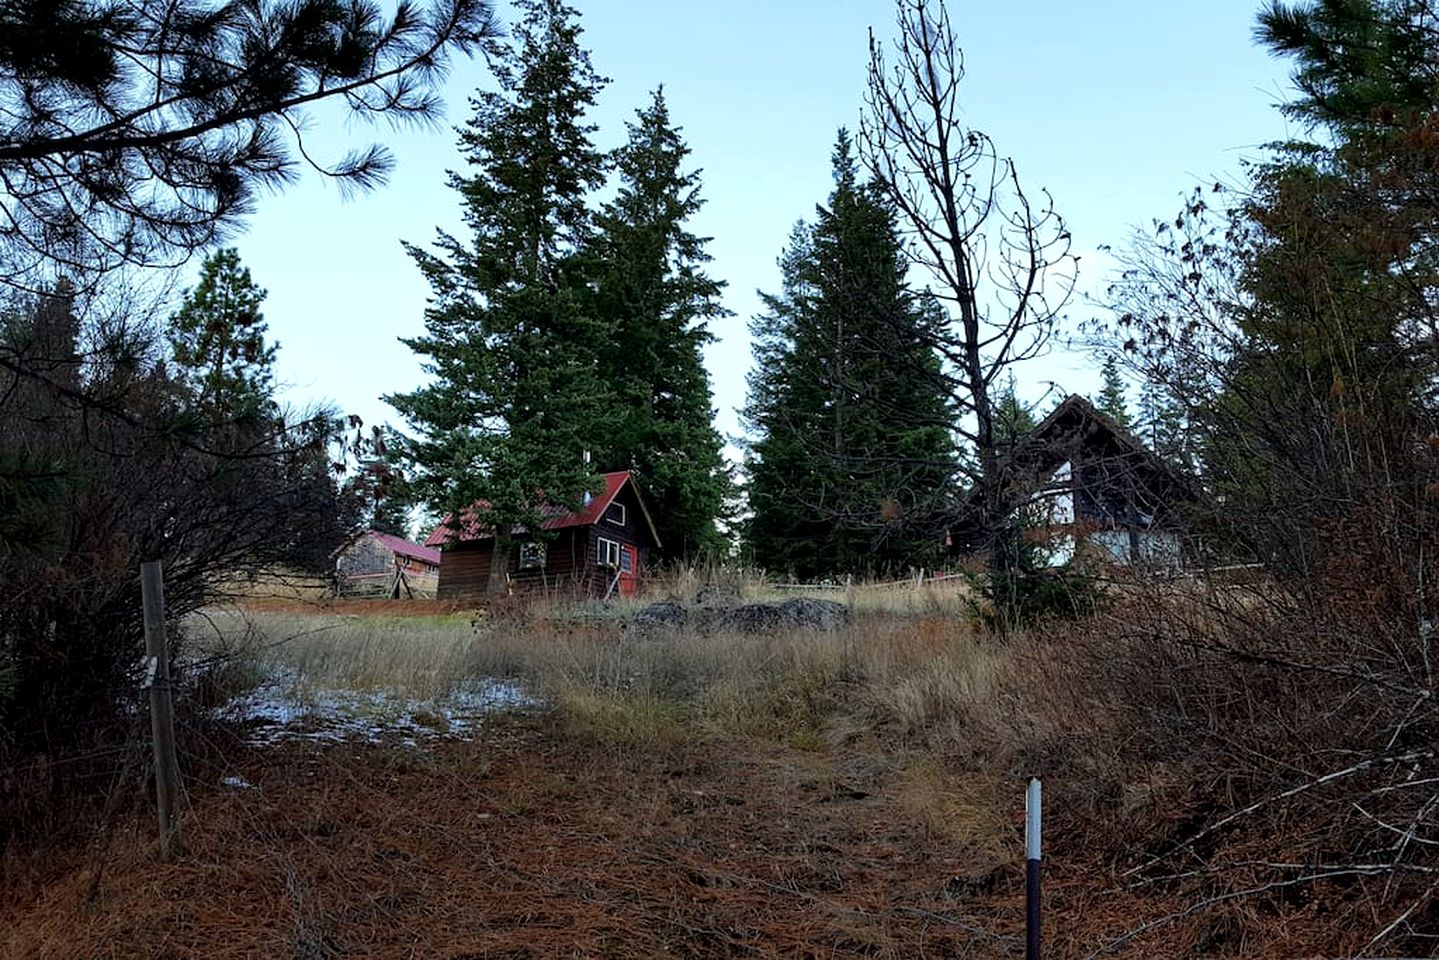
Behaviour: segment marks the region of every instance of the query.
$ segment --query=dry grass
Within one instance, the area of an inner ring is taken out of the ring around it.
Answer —
[[[541,714],[499,719],[483,736],[398,756],[379,746],[347,745],[374,773],[335,762],[333,754],[255,756],[243,772],[258,792],[205,798],[204,862],[244,864],[248,887],[214,892],[235,901],[222,921],[195,922],[193,931],[232,929],[253,954],[302,951],[314,938],[397,956],[397,917],[420,901],[455,926],[466,950],[499,955],[535,932],[527,898],[540,898],[549,939],[525,956],[623,955],[626,943],[649,955],[914,955],[915,937],[943,932],[933,956],[1004,956],[1014,945],[989,934],[1017,932],[1019,843],[1024,779],[1046,778],[1054,956],[1082,956],[1155,918],[1171,918],[1119,946],[1114,956],[1331,956],[1352,916],[1280,897],[1183,914],[1210,887],[1170,883],[1131,887],[1122,872],[1197,829],[1241,783],[1228,774],[1233,713],[1198,709],[1231,701],[1236,677],[1206,669],[1144,635],[1122,643],[1116,632],[1144,622],[1141,611],[1187,611],[1197,598],[1126,596],[1100,619],[997,640],[951,610],[922,608],[918,589],[907,601],[859,603],[853,624],[835,632],[793,630],[755,636],[693,630],[638,631],[626,621],[649,597],[610,603],[544,603],[493,615],[394,616],[383,603],[360,615],[304,609],[214,612],[189,624],[193,652],[224,655],[240,680],[279,673],[300,687],[384,690],[430,699],[482,677],[515,678],[551,708]],[[175,877],[142,863],[130,844],[115,897],[78,939],[63,923],[47,927],[55,955],[108,942],[133,893]],[[466,903],[512,904],[516,912],[465,928]],[[259,902],[291,906],[294,928],[249,921]],[[414,883],[385,866],[398,849],[432,872]],[[430,924],[404,929],[430,952],[444,952]],[[734,583],[731,598],[766,599],[763,580]],[[1273,857],[1259,832],[1230,853]],[[53,897],[77,897],[83,874],[51,889]],[[404,886],[393,907],[370,894],[387,884]],[[1334,911],[1353,889],[1317,892]],[[693,587],[675,579],[662,595],[693,596]]]
[[[956,618],[860,612],[852,626],[833,632],[794,630],[757,636],[683,630],[639,631],[614,616],[591,618],[354,617],[319,613],[250,613],[230,611],[211,614],[197,635],[207,649],[232,651],[242,683],[267,675],[292,678],[298,702],[315,689],[387,690],[429,700],[481,677],[514,678],[552,708],[566,734],[611,752],[666,749],[683,742],[750,741],[776,743],[821,756],[842,743],[868,740],[913,768],[901,781],[907,810],[932,832],[993,851],[1003,826],[985,813],[982,794],[999,788],[992,780],[956,779],[939,758],[968,749],[977,722],[983,723],[1009,652]]]
[[[974,595],[969,583],[963,577],[951,577],[941,580],[849,580],[830,585],[794,586],[760,571],[730,568],[682,568],[651,579],[645,583],[640,599],[627,601],[642,603],[665,598],[689,599],[704,592],[724,594],[744,601],[773,602],[798,597],[832,600],[843,603],[856,613],[880,613],[907,616],[951,616],[966,618],[971,614]]]
[[[864,727],[883,726],[918,744],[959,736],[967,717],[985,700],[1004,652],[958,619],[861,612],[851,626],[834,632],[796,630],[758,636],[678,630],[649,633],[632,628],[615,615],[605,619],[474,619],[465,615],[425,617],[339,616],[330,614],[218,611],[191,623],[194,647],[206,655],[222,651],[247,666],[240,676],[283,675],[304,687],[394,691],[408,696],[434,697],[481,677],[516,678],[566,716],[577,731],[590,731],[597,740],[634,743],[680,736],[751,736],[818,748],[829,726],[846,717]]]
[[[982,867],[999,899],[993,904],[955,896],[973,867],[967,849],[928,831],[894,796],[887,767],[840,771],[778,746],[686,743],[681,748],[601,754],[539,718],[522,718],[475,744],[451,743],[424,754],[354,744],[323,749],[297,744],[235,758],[234,773],[252,785],[244,789],[196,788],[187,821],[188,856],[179,864],[157,863],[144,821],[116,837],[102,883],[92,888],[84,856],[48,862],[40,883],[0,890],[0,955],[46,958],[197,957],[658,957],[995,958],[1013,955],[1021,914],[1012,908],[1019,871]]]
[[[482,656],[483,648],[475,642],[469,618],[461,615],[426,617],[368,617],[317,612],[255,612],[236,609],[211,611],[192,617],[186,626],[191,652],[206,658],[223,657],[239,667],[241,676],[285,676],[294,678],[298,684],[320,688],[359,690],[392,690],[402,695],[426,698],[443,695],[470,678],[495,675],[495,665]]]

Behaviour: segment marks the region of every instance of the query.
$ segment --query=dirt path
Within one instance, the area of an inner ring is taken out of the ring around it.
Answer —
[[[501,722],[478,741],[446,743],[420,750],[381,746],[289,744],[246,753],[228,774],[249,786],[196,789],[186,823],[189,854],[180,865],[155,864],[143,817],[125,829],[113,844],[97,901],[86,902],[91,873],[82,856],[32,889],[0,899],[0,953],[8,957],[533,957],[991,957],[1015,955],[1017,872],[974,863],[962,846],[934,836],[904,807],[883,756],[858,751],[831,756],[768,745],[677,745],[619,751],[569,739],[539,716]]]

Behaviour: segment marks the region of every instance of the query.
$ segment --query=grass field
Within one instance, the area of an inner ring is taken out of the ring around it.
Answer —
[[[646,632],[627,627],[627,605],[617,605],[598,616],[492,621],[467,615],[385,617],[296,612],[216,611],[189,624],[194,648],[202,657],[222,653],[231,657],[240,683],[261,676],[283,676],[301,699],[313,689],[390,690],[417,698],[443,698],[476,677],[515,679],[561,714],[567,723],[608,741],[639,743],[660,737],[722,735],[760,736],[812,743],[841,712],[853,723],[890,728],[910,740],[939,743],[986,697],[998,651],[962,619],[934,614],[907,616],[861,608],[852,626],[835,632],[797,631],[755,636],[685,631]]]

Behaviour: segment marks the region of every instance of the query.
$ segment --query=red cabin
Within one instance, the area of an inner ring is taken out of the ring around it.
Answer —
[[[659,539],[647,506],[630,470],[602,474],[603,489],[577,511],[557,511],[542,522],[542,539],[518,535],[506,565],[511,590],[569,590],[590,594],[633,593]],[[494,533],[470,525],[456,534],[448,516],[426,540],[426,546],[439,547],[443,554],[437,594],[440,600],[478,599],[486,596],[495,549]]]

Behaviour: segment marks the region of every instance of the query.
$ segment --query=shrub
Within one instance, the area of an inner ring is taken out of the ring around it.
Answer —
[[[975,595],[970,601],[970,612],[987,627],[1003,632],[1017,628],[1034,626],[1053,620],[1072,620],[1090,616],[1096,612],[1104,596],[1103,588],[1095,576],[1071,563],[1052,569],[1022,568],[966,573]]]

